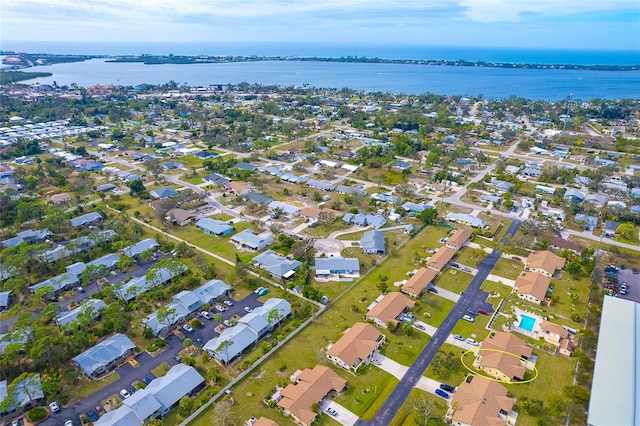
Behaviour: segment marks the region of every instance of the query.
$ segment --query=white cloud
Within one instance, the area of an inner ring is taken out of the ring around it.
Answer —
[[[611,0],[607,1],[601,0],[461,0],[460,5],[467,9],[463,15],[470,20],[487,23],[520,21],[531,16],[564,16],[595,12],[600,12],[622,10],[638,10],[638,0]]]

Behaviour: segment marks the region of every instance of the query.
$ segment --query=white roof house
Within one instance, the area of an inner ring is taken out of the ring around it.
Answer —
[[[151,238],[147,238],[136,243],[121,250],[121,252],[127,256],[134,258],[140,255],[144,252],[148,250],[155,250],[160,246],[158,242]]]
[[[640,425],[640,373],[637,368],[640,363],[640,305],[629,300],[605,296],[603,305],[595,364],[587,422],[591,426],[628,425]],[[615,391],[615,397],[611,396]]]
[[[128,337],[123,334],[118,333],[103,341],[75,357],[72,360],[77,367],[81,369],[84,374],[89,377],[95,377],[105,372],[116,365],[134,352],[136,346]]]
[[[78,320],[80,316],[84,314],[89,316],[94,319],[97,318],[106,307],[105,302],[99,299],[87,299],[82,301],[78,307],[60,315],[56,319],[57,324],[60,326],[68,325]]]
[[[240,323],[232,327],[226,329],[218,336],[208,341],[203,348],[211,355],[224,363],[228,363],[240,355],[245,350],[255,343],[258,339],[258,333],[247,324]],[[227,346],[225,348],[225,342],[229,342]]]

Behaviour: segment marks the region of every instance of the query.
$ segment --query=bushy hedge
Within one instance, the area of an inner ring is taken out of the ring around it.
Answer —
[[[46,418],[48,414],[48,410],[42,407],[35,407],[27,413],[27,419],[31,422],[38,422]]]

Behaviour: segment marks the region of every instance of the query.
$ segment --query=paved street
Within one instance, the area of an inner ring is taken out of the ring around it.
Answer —
[[[478,267],[478,273],[473,279],[471,283],[458,302],[434,335],[423,351],[409,369],[372,421],[368,422],[361,420],[356,424],[361,425],[376,425],[385,426],[390,424],[413,388],[419,381],[440,348],[446,341],[458,320],[471,308],[483,308],[489,312],[493,310],[490,304],[486,302],[487,293],[480,291],[480,287],[499,258],[501,253],[495,250],[482,260]],[[514,235],[520,225],[520,221],[514,221],[505,234]]]

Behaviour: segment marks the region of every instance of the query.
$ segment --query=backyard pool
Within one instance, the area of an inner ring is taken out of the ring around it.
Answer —
[[[521,328],[530,332],[532,332],[534,328],[536,323],[536,319],[532,317],[522,314],[521,315],[521,320],[519,326]]]

